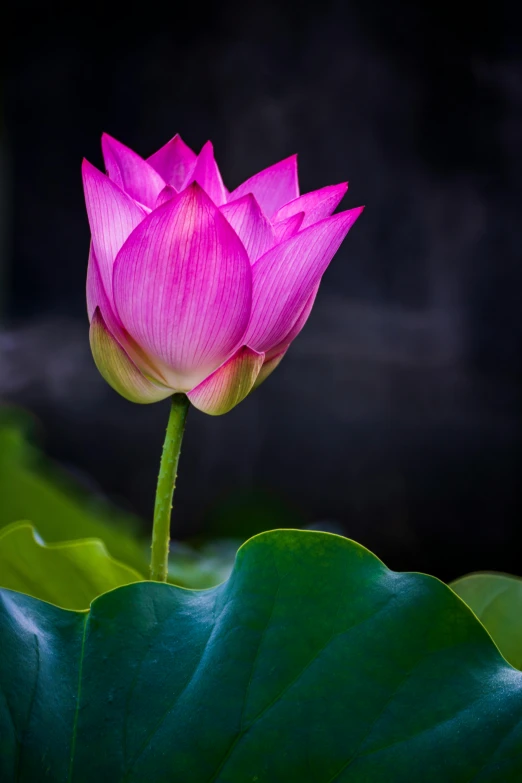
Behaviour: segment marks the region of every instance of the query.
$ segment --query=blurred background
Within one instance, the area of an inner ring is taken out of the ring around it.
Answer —
[[[264,528],[310,526],[340,532],[368,546],[392,568],[427,571],[445,579],[483,568],[520,573],[521,341],[522,58],[519,33],[501,1],[490,15],[464,13],[457,2],[426,0],[304,3],[226,0],[205,9],[195,2],[150,8],[127,3],[120,16],[91,4],[87,16],[70,4],[18,3],[7,41],[0,120],[0,401],[5,437],[0,522],[39,514],[18,486],[7,469],[17,428],[51,460],[45,479],[76,495],[77,506],[104,497],[144,535],[148,534],[159,458],[169,405],[135,406],[118,397],[98,375],[90,355],[84,293],[89,234],[80,179],[82,156],[101,168],[100,135],[105,130],[146,157],[177,132],[196,150],[210,137],[229,189],[265,166],[298,151],[302,192],[348,179],[351,187],[342,207],[368,207],[329,268],[308,324],[270,380],[226,417],[214,418],[190,412],[176,499],[173,534],[180,539],[244,538]]]

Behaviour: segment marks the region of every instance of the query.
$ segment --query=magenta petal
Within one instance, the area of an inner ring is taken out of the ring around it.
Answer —
[[[272,218],[273,214],[289,201],[296,199],[299,195],[299,191],[297,171],[297,156],[294,155],[258,173],[243,183],[230,194],[229,201],[236,200],[248,193],[252,193],[268,218]]]
[[[246,397],[252,389],[263,364],[264,354],[243,346],[226,362],[191,391],[187,395],[193,405],[200,410],[211,415],[220,415],[228,412]]]
[[[342,183],[338,185],[328,186],[316,191],[309,192],[290,202],[281,207],[273,217],[273,223],[277,223],[284,220],[300,212],[304,212],[305,216],[301,226],[301,230],[331,215],[338,205],[344,196],[348,188],[348,183]]]
[[[84,159],[82,166],[82,171],[87,212],[92,236],[92,242],[104,288],[111,305],[113,304],[112,287],[113,262],[118,252],[131,232],[145,217],[144,211],[126,194],[106,176]]]
[[[102,148],[106,170],[110,179],[133,198],[148,207],[153,208],[158,194],[162,191],[166,184],[164,180],[152,166],[132,150],[107,134],[102,135]]]
[[[165,181],[179,191],[185,186],[191,176],[198,156],[186,145],[177,133],[172,139],[155,153],[146,160],[162,177]]]
[[[191,179],[196,181],[203,189],[212,200],[216,206],[220,206],[226,202],[227,196],[219,169],[215,160],[212,142],[206,142],[198,156],[197,161],[191,176]]]
[[[248,194],[239,199],[221,207],[220,211],[224,215],[243,243],[248,254],[251,264],[255,261],[276,243],[276,238],[269,222],[262,212],[253,195]]]
[[[274,345],[266,355],[266,359],[265,363],[280,354],[283,349],[285,350],[298,335],[304,327],[313,308],[319,288],[319,284],[317,284],[308,298],[304,306],[293,323],[278,344]]]
[[[169,201],[177,195],[177,191],[170,185],[166,185],[163,189],[159,194],[156,200],[155,207],[156,208]]]
[[[154,383],[143,375],[107,327],[98,307],[92,317],[89,337],[94,361],[100,373],[113,389],[129,401],[143,404],[156,402],[172,395],[172,389]]]
[[[108,329],[137,366],[150,377],[157,380],[161,384],[166,383],[160,372],[151,362],[125,331],[108,298],[100,275],[98,263],[91,243],[87,275],[87,306],[89,321],[93,318],[94,312],[98,309]]]
[[[259,351],[267,352],[282,342],[294,324],[348,231],[362,212],[362,208],[357,208],[330,217],[306,229],[270,250],[252,266],[252,315],[245,342]]]
[[[226,360],[241,341],[249,319],[251,307],[251,269],[245,249],[230,225],[200,187],[195,183],[182,193],[150,214],[133,233],[120,252],[116,261],[114,276],[114,294],[117,312],[125,328],[145,353],[161,360],[159,368],[169,385],[179,391],[188,391],[198,384]]]
[[[104,286],[99,267],[92,243],[91,244],[89,254],[87,276],[86,292],[88,316],[90,321],[96,309],[99,308],[106,323],[109,329],[114,333],[118,323],[118,319],[114,313],[113,309]]]
[[[299,212],[272,226],[277,242],[282,242],[296,234],[300,228],[304,218],[304,212]]]

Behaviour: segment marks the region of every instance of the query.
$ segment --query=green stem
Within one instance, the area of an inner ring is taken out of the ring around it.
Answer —
[[[172,401],[166,435],[163,447],[155,501],[151,553],[150,578],[155,581],[167,582],[170,533],[170,522],[173,496],[177,475],[177,470],[182,441],[189,404],[189,400],[185,394],[173,394]]]

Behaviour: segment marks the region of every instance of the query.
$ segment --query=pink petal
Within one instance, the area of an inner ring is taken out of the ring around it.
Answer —
[[[125,331],[107,296],[101,277],[97,260],[91,242],[87,275],[87,307],[89,320],[91,321],[95,311],[99,310],[100,314],[108,329],[137,366],[150,377],[157,380],[160,384],[164,384],[165,380],[157,367],[155,367]]]
[[[230,194],[229,200],[233,201],[249,193],[253,194],[267,217],[271,218],[276,211],[289,201],[296,199],[299,195],[299,190],[297,172],[297,156],[294,155],[258,173],[243,183]]]
[[[131,232],[145,217],[144,211],[126,194],[106,176],[84,159],[82,166],[82,171],[87,212],[92,236],[92,244],[98,263],[100,275],[109,301],[113,305],[112,283],[113,264],[118,252]]]
[[[283,243],[275,246],[256,262],[252,268],[252,316],[244,342],[262,352],[267,352],[282,342],[294,324],[348,231],[362,212],[362,207],[335,215],[307,228]]]
[[[166,183],[152,166],[132,150],[107,134],[102,135],[102,148],[106,169],[109,176],[118,186],[134,199],[151,208],[154,207],[158,194],[162,191]]]
[[[148,158],[148,162],[163,178],[166,182],[174,187],[178,192],[182,189],[188,181],[194,168],[197,158],[196,154],[184,143],[179,135],[175,135],[169,142]]]
[[[124,332],[118,317],[115,313],[107,294],[102,280],[98,262],[91,242],[89,254],[87,276],[86,290],[87,306],[89,321],[92,321],[95,311],[98,310],[104,322],[109,330],[122,345],[125,345]]]
[[[272,347],[266,354],[266,361],[270,361],[278,355],[283,349],[285,350],[298,335],[304,327],[313,308],[319,288],[319,284],[317,284],[310,295],[301,311],[298,315],[294,323],[284,335],[279,343]]]
[[[100,373],[113,389],[129,401],[143,404],[156,402],[172,395],[173,389],[158,385],[147,379],[140,371],[108,329],[98,307],[92,317],[89,337],[94,361]]]
[[[125,328],[177,391],[188,391],[198,384],[226,360],[241,341],[247,326],[251,309],[251,269],[245,249],[230,225],[200,187],[195,183],[182,193],[150,214],[133,233],[118,255],[114,275],[114,295],[118,314]]]
[[[264,354],[258,353],[244,345],[227,361],[213,373],[187,394],[193,405],[200,410],[211,415],[220,415],[228,412],[246,397],[252,389],[263,364]]]
[[[220,206],[226,202],[227,196],[219,169],[215,160],[212,142],[206,142],[198,156],[196,164],[190,178],[196,181],[203,189],[212,200],[216,206]]]
[[[220,211],[224,215],[243,243],[252,263],[276,243],[275,235],[269,222],[262,212],[253,195],[248,194],[239,199],[221,207]]]
[[[331,215],[344,196],[348,188],[348,183],[342,183],[338,185],[328,186],[316,191],[309,192],[286,204],[277,211],[273,218],[273,223],[277,223],[288,218],[293,215],[302,211],[306,214],[301,226],[301,230]]]
[[[289,347],[288,345],[270,359],[266,359],[261,368],[253,386],[252,391],[258,388],[278,366],[284,357]]]
[[[89,321],[91,320],[95,311],[98,307],[104,311],[111,307],[102,281],[97,260],[94,251],[93,246],[91,241],[89,252],[86,289],[87,309]]]
[[[301,226],[304,218],[304,212],[299,212],[280,222],[273,225],[273,229],[277,242],[282,242],[296,234]]]
[[[164,189],[160,192],[156,200],[155,208],[165,203],[173,198],[177,195],[177,191],[170,185],[166,185]]]

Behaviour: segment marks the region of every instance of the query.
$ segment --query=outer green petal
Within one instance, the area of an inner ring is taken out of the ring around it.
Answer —
[[[244,345],[234,355],[191,391],[187,395],[194,406],[205,413],[212,415],[220,415],[228,412],[246,397],[252,389],[263,364],[264,355]]]
[[[277,367],[284,357],[287,351],[289,346],[288,346],[273,357],[269,359],[263,364],[259,373],[253,386],[253,390],[259,387],[266,379]]]
[[[126,399],[132,402],[143,404],[157,402],[174,394],[172,389],[152,382],[146,378],[111,334],[107,328],[98,307],[92,318],[90,330],[90,344],[94,360],[100,373],[113,389]]]

